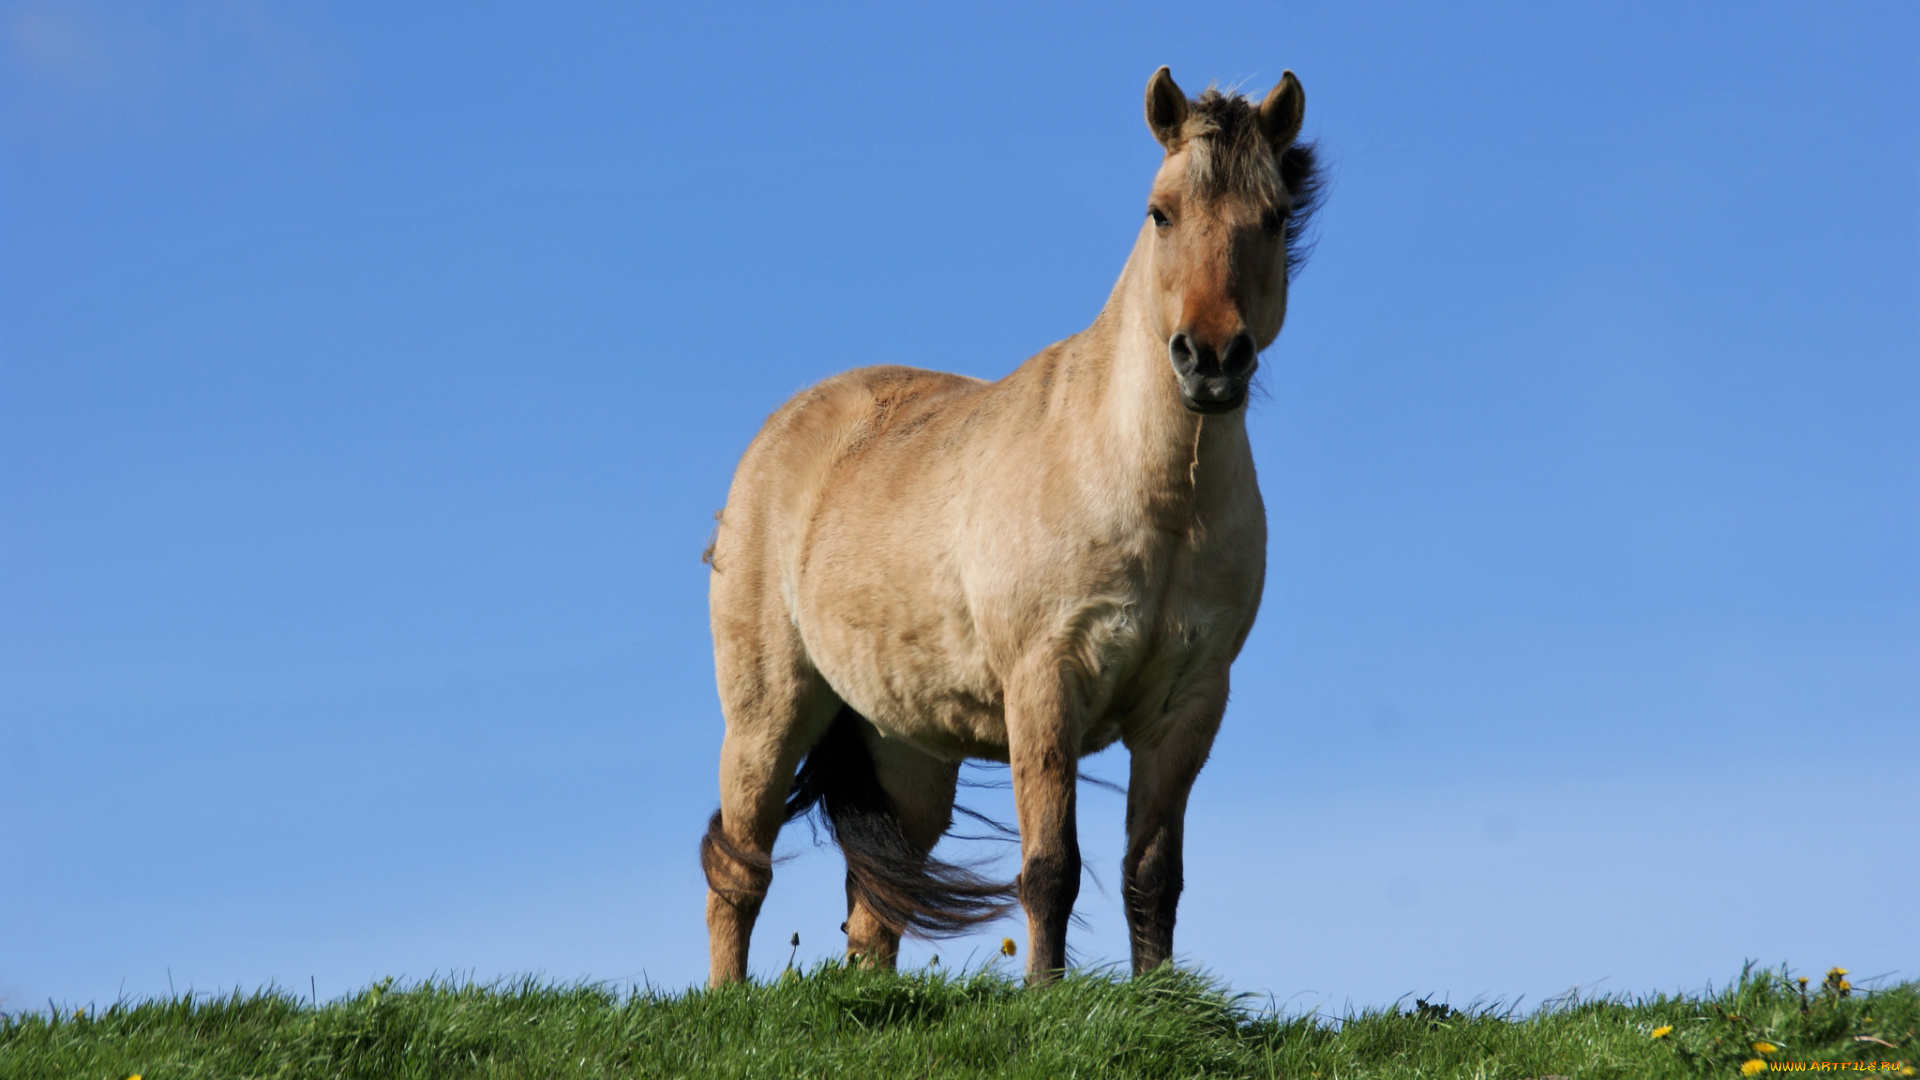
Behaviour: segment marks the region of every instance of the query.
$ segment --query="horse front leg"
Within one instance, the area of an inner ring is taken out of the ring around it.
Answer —
[[[1222,685],[1171,716],[1139,742],[1128,740],[1131,759],[1127,806],[1127,845],[1122,868],[1122,889],[1130,935],[1133,972],[1138,975],[1167,962],[1173,955],[1173,934],[1178,900],[1183,887],[1183,821],[1192,784],[1207,758],[1226,703],[1226,686]]]
[[[1079,742],[1077,719],[1069,704],[1071,698],[1056,668],[1009,686],[1006,717],[1013,788],[1020,833],[1022,861],[1018,896],[1028,918],[1027,978],[1030,984],[1056,980],[1066,968],[1065,934],[1080,885],[1081,864],[1076,825],[1076,785]]]

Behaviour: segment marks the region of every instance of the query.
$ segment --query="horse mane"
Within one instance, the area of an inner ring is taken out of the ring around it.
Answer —
[[[1297,140],[1276,155],[1261,130],[1255,104],[1246,97],[1210,86],[1197,100],[1191,101],[1181,138],[1188,155],[1188,181],[1202,197],[1248,196],[1270,205],[1290,206],[1286,229],[1287,273],[1294,277],[1312,250],[1306,229],[1321,200],[1323,181],[1314,143]]]

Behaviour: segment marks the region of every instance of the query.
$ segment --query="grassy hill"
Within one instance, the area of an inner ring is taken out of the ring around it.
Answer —
[[[1191,973],[1169,969],[1135,981],[1088,973],[1031,991],[994,972],[951,977],[936,970],[893,976],[829,965],[770,983],[710,992],[621,994],[592,986],[379,984],[351,998],[315,1005],[284,993],[182,998],[0,1017],[0,1078],[86,1077],[93,1080],[264,1077],[424,1078],[479,1077],[832,1077],[1288,1077],[1302,1080],[1380,1077],[1591,1078],[1739,1077],[1823,1061],[1910,1077],[1920,1059],[1920,982],[1869,991],[1848,986],[1840,973],[1808,986],[1780,972],[1749,971],[1717,995],[1574,1001],[1520,1016],[1426,1004],[1341,1018],[1271,1016]]]

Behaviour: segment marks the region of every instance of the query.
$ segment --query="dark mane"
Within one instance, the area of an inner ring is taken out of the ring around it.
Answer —
[[[1189,155],[1189,181],[1197,193],[1209,198],[1238,195],[1249,196],[1271,205],[1290,207],[1286,240],[1289,278],[1295,275],[1312,249],[1305,230],[1319,205],[1323,179],[1312,142],[1295,141],[1276,155],[1260,129],[1255,104],[1245,97],[1209,87],[1190,107],[1183,131],[1183,144]]]

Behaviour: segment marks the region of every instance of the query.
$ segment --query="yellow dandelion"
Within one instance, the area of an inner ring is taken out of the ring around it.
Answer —
[[[1765,1061],[1757,1058],[1748,1060],[1741,1065],[1740,1071],[1743,1076],[1751,1076],[1766,1070],[1768,1067]]]
[[[1849,981],[1843,978],[1838,981],[1838,988],[1843,995],[1847,993],[1851,990],[1851,985]]]
[[[1017,948],[1013,939],[1009,937],[1004,939],[1000,950],[1003,955],[1009,957],[1016,956]]]
[[[1803,976],[1797,978],[1797,982],[1804,988],[1809,982],[1809,977]]]
[[[1774,1053],[1778,1050],[1777,1046],[1771,1043],[1763,1041],[1752,1043],[1752,1047],[1755,1052],[1762,1055]]]
[[[1916,1075],[1916,1071],[1914,1067],[1910,1065],[1903,1065],[1898,1071],[1898,1075],[1905,1076],[1912,1076]]]
[[[1837,966],[1830,969],[1827,975],[1830,978],[1837,978],[1850,974],[1849,969]]]
[[[1650,1037],[1657,1039],[1663,1038],[1669,1035],[1674,1029],[1672,1025],[1663,1025],[1656,1028],[1650,1033]]]

